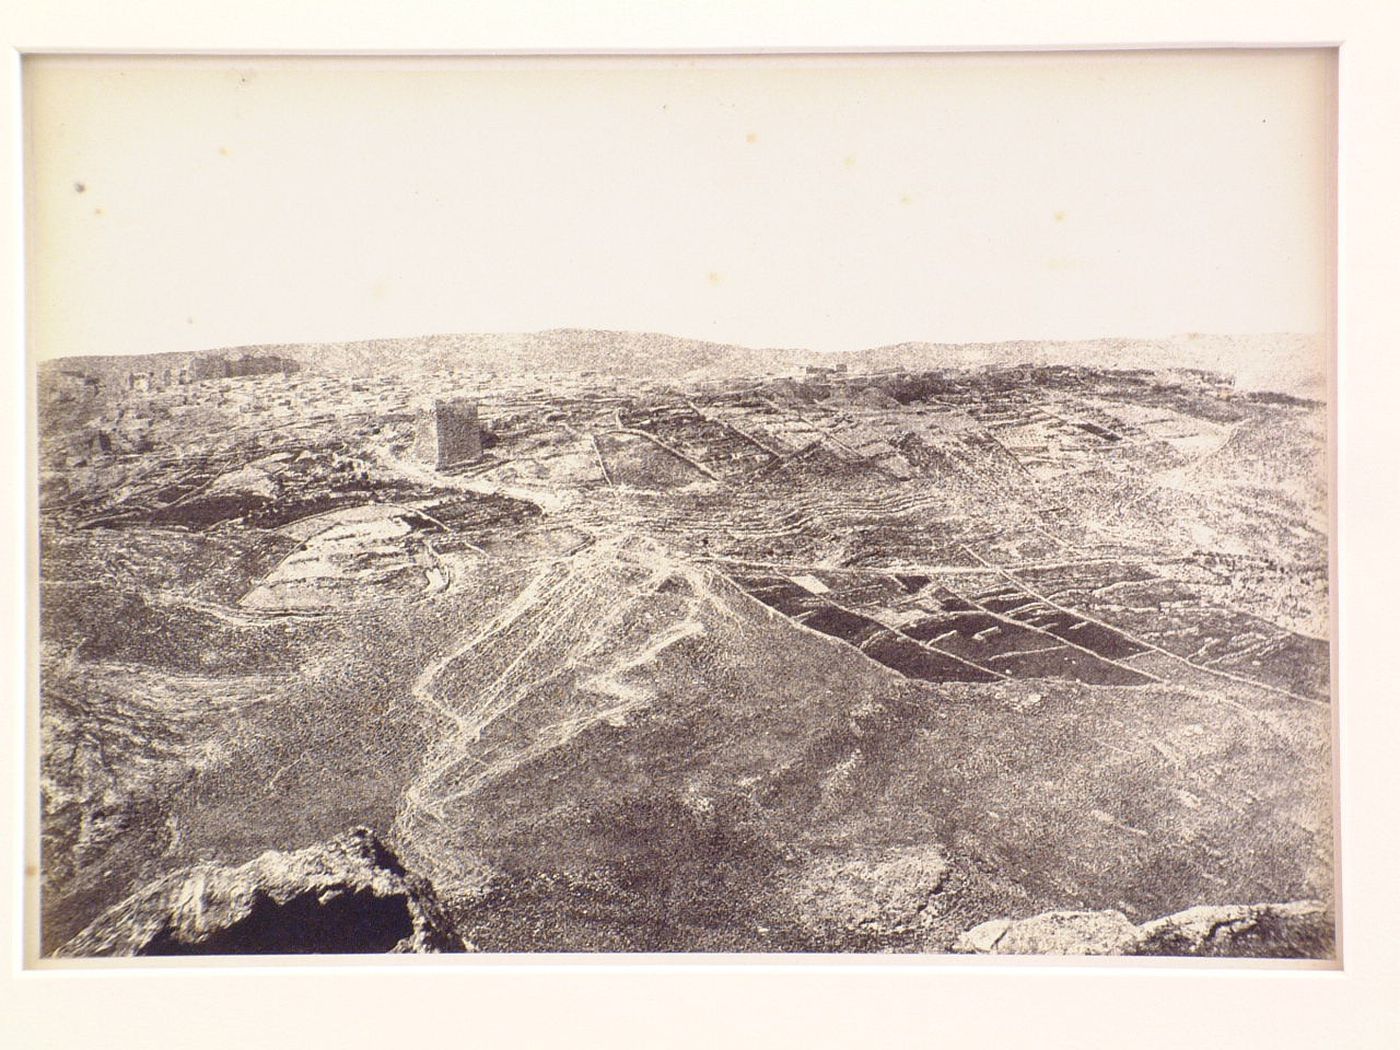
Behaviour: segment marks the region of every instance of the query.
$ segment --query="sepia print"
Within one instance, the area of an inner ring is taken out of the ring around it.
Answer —
[[[37,450],[38,952],[50,957],[432,952],[880,953],[1335,958],[1329,468],[1329,62],[1297,54],[906,56],[902,58],[442,60],[424,67],[334,60],[35,59],[27,72]]]

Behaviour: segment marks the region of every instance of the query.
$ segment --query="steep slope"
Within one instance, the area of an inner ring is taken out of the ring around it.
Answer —
[[[1059,907],[1115,907],[1139,920],[1201,903],[1322,896],[1328,892],[1330,831],[1320,791],[1301,790],[1283,771],[1321,789],[1327,776],[1326,717],[1243,685],[1233,693],[1163,684],[1128,691],[1040,681],[969,685],[910,683],[846,645],[779,618],[710,570],[699,570],[653,546],[619,537],[545,566],[489,626],[419,677],[414,693],[444,729],[403,796],[393,833],[408,862],[431,877],[465,936],[485,949],[670,950],[886,948],[945,950],[959,931],[991,917]]]

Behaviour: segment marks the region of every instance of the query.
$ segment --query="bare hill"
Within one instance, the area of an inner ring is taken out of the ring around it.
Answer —
[[[963,344],[908,342],[854,352],[843,358],[862,370],[919,370],[941,367],[965,368],[1027,364],[1157,370],[1196,369],[1230,376],[1242,389],[1275,391],[1316,399],[1326,396],[1327,364],[1323,342],[1317,337],[1295,334],[1233,335],[1190,334],[1156,339],[1110,338],[1073,341],[1017,341]]]
[[[364,375],[463,369],[510,374],[604,374],[661,379],[716,378],[773,373],[844,364],[856,371],[909,371],[996,366],[1061,364],[1121,369],[1200,369],[1230,376],[1242,387],[1321,399],[1325,395],[1327,367],[1321,340],[1305,335],[1189,335],[1160,339],[1109,338],[1074,341],[1010,341],[990,343],[909,342],[832,354],[793,348],[751,348],[656,333],[581,329],[554,329],[532,333],[450,334],[308,344],[271,344],[160,354],[71,357],[43,363],[42,374],[71,368],[115,382],[130,372],[177,370],[200,356],[278,355],[291,358],[313,370]]]

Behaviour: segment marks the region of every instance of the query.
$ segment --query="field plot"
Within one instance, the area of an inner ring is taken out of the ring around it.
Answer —
[[[619,421],[622,426],[650,434],[716,475],[725,478],[744,477],[773,462],[775,455],[741,432],[720,422],[706,418],[699,410],[688,404],[671,403],[644,409],[638,407],[619,412]]]

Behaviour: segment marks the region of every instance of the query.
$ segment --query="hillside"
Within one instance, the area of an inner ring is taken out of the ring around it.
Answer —
[[[1317,399],[1325,396],[1327,368],[1318,339],[1296,335],[1232,336],[1183,336],[1166,339],[1112,339],[950,344],[919,341],[829,354],[796,349],[750,348],[654,333],[571,329],[516,334],[449,334],[337,343],[260,345],[152,355],[70,357],[44,363],[42,371],[70,368],[106,378],[109,386],[129,372],[177,370],[203,354],[287,356],[312,369],[341,374],[372,375],[395,369],[426,373],[461,370],[509,375],[591,373],[673,380],[747,376],[843,364],[856,371],[926,371],[935,369],[1058,364],[1119,369],[1201,369],[1233,377],[1242,389],[1274,391]]]
[[[1333,900],[1325,405],[1245,392],[1196,372],[1055,365],[723,377],[745,352],[642,337],[545,333],[513,345],[493,339],[398,344],[406,368],[365,345],[261,351],[305,366],[173,384],[128,383],[97,397],[80,373],[40,405],[40,637],[43,947],[137,944],[187,897],[217,905],[234,928],[270,932],[240,909],[240,888],[301,863],[246,866],[269,850],[288,856],[363,826],[432,889],[457,937],[485,951],[953,951],[960,945],[1067,945],[1057,930],[1108,931],[1107,950],[1263,951],[1254,940],[1221,941],[1181,914],[1234,916],[1267,928],[1281,915],[1315,917],[1267,950],[1327,956]],[[414,407],[449,394],[478,402],[480,457],[440,467],[416,443]],[[284,913],[329,922],[299,875],[273,881]],[[433,372],[445,362],[525,359],[536,369],[456,376]],[[609,371],[546,373],[544,368],[600,362],[626,348]],[[288,943],[355,945],[317,929]],[[179,943],[206,944],[197,921]],[[943,351],[901,349],[911,362]]]

